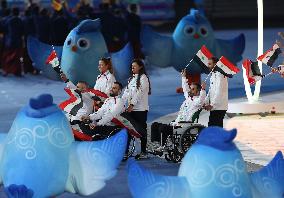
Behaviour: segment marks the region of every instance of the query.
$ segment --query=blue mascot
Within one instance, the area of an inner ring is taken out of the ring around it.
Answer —
[[[14,121],[8,134],[1,134],[0,139],[0,181],[4,185],[6,194],[11,198],[27,198],[31,197],[38,198],[55,196],[66,191],[83,195],[89,195],[94,193],[101,189],[105,186],[105,181],[115,176],[116,170],[122,159],[126,148],[127,140],[127,132],[123,130],[110,138],[105,140],[90,142],[75,142],[73,136],[69,123],[64,114],[53,102],[52,95],[44,94],[35,99],[31,98],[29,104],[20,111]]]
[[[61,68],[70,80],[75,84],[79,81],[86,81],[90,86],[94,86],[97,76],[99,75],[98,64],[99,59],[106,56],[110,56],[113,64],[115,75],[117,80],[126,84],[130,73],[130,65],[133,55],[132,49],[130,44],[126,44],[124,48],[117,52],[109,54],[107,48],[106,44],[100,29],[101,24],[99,19],[93,20],[88,19],[83,21],[69,33],[64,43],[64,47],[56,46],[55,49],[59,58],[61,58]],[[37,67],[39,69],[44,71],[44,75],[52,79],[56,79],[58,76],[50,65],[46,65],[45,61],[51,52],[52,51],[52,47],[39,41],[35,38],[29,36],[28,41],[28,50],[31,58]]]
[[[246,165],[239,150],[236,146],[233,141],[237,134],[236,130],[227,131],[218,127],[210,127],[203,130],[200,134],[197,140],[192,146],[186,154],[182,162],[177,176],[164,176],[156,174],[139,166],[133,159],[128,161],[128,183],[130,191],[134,198],[156,198],[160,197],[171,198],[179,197],[188,198],[203,198],[205,197],[216,198],[282,198],[284,191],[284,161],[282,153],[278,152],[272,161],[265,167],[258,171],[251,174],[247,172]]]
[[[181,19],[175,29],[173,34],[169,36],[160,34],[155,32],[149,27],[144,28],[141,35],[141,40],[143,47],[143,51],[145,54],[147,62],[151,65],[162,67],[166,67],[173,66],[177,71],[181,71],[190,61],[201,47],[203,44],[217,57],[225,56],[227,58],[233,63],[235,63],[242,60],[242,56],[245,46],[245,36],[242,34],[235,38],[230,40],[216,39],[212,28],[208,20],[195,9],[191,9],[189,14]],[[203,71],[196,63],[192,62],[188,68],[189,74],[199,74],[207,71]]]

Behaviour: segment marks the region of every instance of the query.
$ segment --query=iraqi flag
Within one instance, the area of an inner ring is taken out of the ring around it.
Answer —
[[[117,126],[119,126],[123,128],[126,128],[128,132],[131,136],[133,136],[140,139],[141,135],[132,123],[126,118],[120,115],[116,117],[112,119],[112,123],[113,123]]]
[[[83,106],[82,94],[89,94],[89,96],[90,98],[97,97],[102,101],[109,97],[104,93],[94,89],[89,89],[86,91],[81,93],[74,89],[65,88],[64,91],[65,89],[66,93],[71,97],[67,100],[66,100],[60,104],[59,105],[60,109],[71,115],[76,116],[80,108],[84,107]]]
[[[46,60],[46,64],[51,64],[53,68],[56,72],[60,74],[63,73],[60,66],[59,60],[58,58],[55,50],[52,50],[51,54],[50,54]]]
[[[218,71],[224,75],[231,78],[234,75],[240,71],[241,70],[237,67],[227,59],[223,56],[222,56],[216,64],[215,69],[217,71]]]
[[[257,62],[254,62],[248,59],[245,59],[242,64],[242,66],[246,71],[246,75],[248,80],[250,84],[253,84],[262,79],[263,75],[261,73]]]
[[[208,65],[208,60],[212,58],[213,56],[213,54],[207,49],[205,45],[204,44],[194,57],[193,60],[194,58],[194,60],[204,71],[209,72]]]
[[[279,46],[277,45],[279,44],[274,44],[272,48],[268,50],[262,55],[257,58],[258,60],[267,65],[271,67],[272,67],[273,64],[278,57],[279,54],[281,54],[281,51]]]
[[[82,93],[81,93],[74,89],[65,88],[64,91],[65,89],[66,93],[71,97],[69,99],[65,101],[60,104],[59,105],[60,109],[61,109],[67,113],[71,115],[76,116],[80,108],[81,109],[83,106]]]

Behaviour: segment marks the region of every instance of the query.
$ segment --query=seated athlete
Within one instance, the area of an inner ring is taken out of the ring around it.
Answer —
[[[118,128],[112,121],[112,119],[121,114],[125,109],[124,104],[120,96],[119,96],[121,92],[122,88],[122,84],[118,82],[114,82],[110,91],[110,97],[105,100],[103,104],[97,111],[93,113],[88,116],[82,116],[81,119],[84,122],[91,121],[91,123],[87,126],[89,127],[83,127],[82,132],[83,130],[85,134],[92,136],[99,134],[106,136],[114,130]]]
[[[204,83],[201,85],[197,83],[192,83],[189,88],[186,77],[186,72],[184,69],[181,74],[182,76],[182,86],[185,98],[185,100],[182,104],[178,113],[178,115],[176,119],[168,125],[169,124],[155,123],[154,131],[151,131],[152,135],[159,138],[161,133],[162,132],[166,134],[171,134],[173,130],[173,126],[179,125],[179,122],[193,122],[192,118],[195,112],[196,112],[200,109],[201,109],[205,102],[206,94],[205,87],[206,89],[206,84]]]
[[[76,120],[80,120],[81,116],[86,116],[92,113],[93,111],[93,107],[94,101],[90,95],[87,91],[89,87],[88,88],[88,84],[84,81],[79,81],[76,86],[68,79],[67,79],[66,75],[62,73],[61,75],[61,79],[66,83],[66,88],[70,89],[71,94],[78,99],[75,101],[73,101],[67,104],[64,107],[69,114],[70,121]]]

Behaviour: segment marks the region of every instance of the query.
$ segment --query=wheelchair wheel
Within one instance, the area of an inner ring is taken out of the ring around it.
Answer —
[[[185,132],[181,135],[180,142],[180,147],[183,152],[186,153],[191,146],[196,140],[198,136],[201,131],[201,130],[205,128],[205,126],[201,125],[192,125],[184,131]]]

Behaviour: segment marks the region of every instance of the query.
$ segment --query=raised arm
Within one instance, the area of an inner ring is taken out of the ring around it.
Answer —
[[[187,78],[186,77],[186,70],[184,70],[181,72],[182,80],[182,87],[185,99],[186,97],[186,100],[189,96],[188,92],[190,91],[190,87],[189,87]]]

